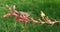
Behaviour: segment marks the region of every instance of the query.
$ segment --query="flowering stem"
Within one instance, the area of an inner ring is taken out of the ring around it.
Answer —
[[[9,28],[7,24],[6,25],[7,29],[6,32],[9,32]]]
[[[25,22],[24,23],[24,28],[25,32],[27,29],[26,25],[28,24]]]
[[[14,32],[16,31],[16,26],[17,22],[15,20],[14,22]]]
[[[26,30],[26,23],[24,21],[24,27]]]

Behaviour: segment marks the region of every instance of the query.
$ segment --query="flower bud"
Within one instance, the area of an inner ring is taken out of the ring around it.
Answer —
[[[46,23],[51,24],[52,23],[50,19],[49,20],[48,16],[46,16]]]
[[[45,15],[42,10],[41,13],[42,14],[40,14],[43,20],[46,20],[44,19]]]
[[[12,14],[8,13],[4,15],[3,18],[5,18],[11,15]]]

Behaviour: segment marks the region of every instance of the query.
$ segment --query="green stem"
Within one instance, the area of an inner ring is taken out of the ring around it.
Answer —
[[[16,24],[17,22],[15,20],[14,27],[14,32],[16,31]]]

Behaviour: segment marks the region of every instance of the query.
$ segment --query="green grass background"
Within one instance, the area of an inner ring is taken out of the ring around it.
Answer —
[[[11,7],[14,5],[16,5],[16,10],[21,11],[28,12],[29,13],[32,18],[33,16],[33,18],[38,20],[40,18],[41,20],[40,13],[41,9],[46,15],[48,15],[51,20],[57,19],[58,21],[60,18],[60,0],[0,0],[0,32],[4,32],[8,31],[9,32],[60,32],[60,24],[59,23],[55,24],[52,26],[48,24],[44,24],[44,25],[32,23],[30,22],[26,24],[28,25],[24,26],[24,23],[18,22],[20,21],[14,20],[14,17],[12,16],[8,16],[10,17],[3,19],[5,18],[2,18],[3,15],[7,13],[8,13],[8,9],[6,8],[6,4],[7,4]],[[14,22],[16,21],[17,22],[16,29],[15,31],[13,30],[15,29],[14,26]],[[26,29],[25,30],[25,28],[26,28]]]

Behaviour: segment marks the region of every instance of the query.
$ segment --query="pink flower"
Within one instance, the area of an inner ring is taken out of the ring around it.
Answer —
[[[24,20],[23,22],[28,22],[28,20]]]
[[[46,16],[46,23],[51,24],[51,20],[47,17],[49,16]]]
[[[28,22],[28,20],[23,18],[23,16],[20,16],[15,19],[21,22]]]
[[[30,18],[32,22],[33,22],[37,21],[32,18]]]
[[[13,14],[13,16],[17,16],[15,17],[19,16],[19,12],[18,11],[14,11]]]
[[[39,22],[35,20],[32,18],[31,17],[31,21],[34,23],[39,23]]]
[[[22,16],[18,16],[16,19],[16,20],[24,18]]]
[[[13,16],[17,16],[16,17],[18,16],[14,11]]]
[[[8,13],[4,15],[3,18],[5,18],[11,15],[12,14]]]
[[[25,14],[24,13],[23,17],[28,18],[29,16]]]
[[[18,19],[18,21],[23,22],[23,19]]]
[[[28,22],[28,20],[18,19],[18,21],[23,22]]]

